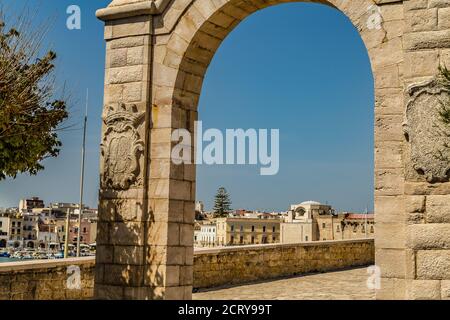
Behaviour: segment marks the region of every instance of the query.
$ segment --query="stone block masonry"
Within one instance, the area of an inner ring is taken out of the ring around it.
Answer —
[[[370,239],[352,240],[317,242],[297,244],[279,244],[257,245],[241,247],[229,247],[220,249],[196,251],[194,255],[194,268],[185,274],[194,276],[184,280],[193,284],[193,288],[210,288],[225,285],[233,285],[246,283],[257,280],[271,279],[313,272],[323,272],[373,264],[374,260],[374,241]],[[95,257],[87,257],[62,260],[17,262],[0,264],[0,300],[40,300],[93,299]],[[80,268],[80,289],[69,289],[78,279],[69,280],[74,266]],[[116,272],[108,275],[112,281],[119,283],[126,283],[129,274]],[[167,271],[167,281],[179,278],[180,270],[173,269]],[[107,296],[108,299],[123,299],[124,291],[118,294]],[[119,284],[117,287],[125,291]]]
[[[314,242],[295,244],[279,244],[257,245],[200,250],[196,251],[194,267],[194,289],[209,288],[227,285],[233,285],[315,272],[324,272],[353,267],[370,265],[374,264],[374,239],[363,239],[361,240],[349,240]]]
[[[88,299],[92,297],[94,292],[94,273],[95,259],[91,257],[84,258],[73,258],[62,260],[25,261],[0,264],[0,300],[61,300]]]
[[[198,115],[197,108],[206,71],[223,39],[244,19],[260,9],[297,0],[112,0],[108,7],[97,12],[97,16],[105,22],[106,57],[104,110],[102,140],[100,198],[95,294],[97,298],[149,299],[190,299],[197,266],[193,266],[192,248],[195,192],[195,165],[170,165],[171,132],[176,129],[188,129],[192,134]],[[357,29],[366,48],[371,63],[375,86],[374,127],[375,162],[374,183],[376,232],[375,241],[377,264],[381,266],[382,289],[377,292],[377,299],[438,299],[449,297],[449,226],[450,166],[445,157],[439,157],[448,141],[437,122],[441,100],[449,97],[450,93],[438,80],[438,65],[450,65],[450,0],[305,0],[334,7],[347,17]],[[272,270],[289,273],[275,260],[269,260]],[[115,274],[128,276],[121,282],[115,281]],[[222,259],[229,257],[224,253],[216,253]],[[211,263],[211,267],[218,268],[224,265]],[[121,157],[110,150],[120,150]],[[240,257],[250,265],[255,263]],[[210,271],[211,278],[218,274]]]

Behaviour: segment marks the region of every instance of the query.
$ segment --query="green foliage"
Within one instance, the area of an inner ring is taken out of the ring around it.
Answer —
[[[448,100],[442,102],[442,106],[440,111],[439,112],[440,117],[442,122],[448,125],[450,125],[450,98],[446,99]],[[449,90],[450,90],[450,72],[447,68],[446,66],[440,66],[439,69],[440,77],[441,81],[445,87]]]
[[[68,117],[65,101],[53,99],[54,83],[52,76],[56,54],[50,51],[42,57],[38,57],[40,37],[35,35],[29,36],[15,29],[6,30],[5,23],[0,19],[0,181],[8,176],[15,178],[18,173],[27,172],[34,175],[43,168],[41,161],[48,157],[54,157],[58,155],[61,143],[56,132],[60,123]]]
[[[220,187],[217,192],[215,196],[214,207],[213,209],[214,213],[214,217],[226,217],[231,210],[231,202],[230,197],[225,188],[224,187]]]

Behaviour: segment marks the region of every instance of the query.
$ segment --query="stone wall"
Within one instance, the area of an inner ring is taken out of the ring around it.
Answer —
[[[73,258],[61,260],[24,261],[0,264],[0,300],[53,300],[76,299],[87,299],[93,297],[95,259],[92,257],[84,258]]]
[[[241,247],[229,247],[220,249],[208,250],[202,249],[195,252],[194,259],[194,288],[207,288],[229,284],[235,284],[312,272],[322,272],[356,266],[373,264],[374,258],[374,240],[367,240],[330,241],[318,243],[257,245]],[[91,299],[93,295],[95,258],[90,257],[76,259],[4,263],[0,264],[0,300],[36,300]],[[78,266],[80,270],[80,277],[81,289],[69,289],[75,282],[68,281],[72,272],[73,266]]]
[[[369,265],[374,263],[374,241],[370,239],[352,240],[335,241],[313,242],[297,244],[273,244],[236,247],[229,247],[218,249],[203,249],[195,252],[194,261],[194,288],[207,288],[233,284],[240,284],[253,281],[257,281],[314,272],[323,272],[357,266]]]

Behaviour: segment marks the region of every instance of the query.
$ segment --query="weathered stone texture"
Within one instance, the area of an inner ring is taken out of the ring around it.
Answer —
[[[2,263],[0,266],[0,300],[77,300],[92,299],[94,292],[94,270],[95,260],[91,258],[80,258],[76,259],[67,259],[59,261],[32,261],[17,263]],[[71,268],[78,267],[80,271],[79,287],[70,282]]]
[[[374,261],[374,247],[373,240],[357,240],[353,241],[329,241],[321,243],[310,243],[287,245],[265,245],[207,250],[196,253],[194,267],[194,288],[200,288],[216,287],[222,285],[239,284],[247,282],[313,272],[324,272],[354,266],[371,265]]]
[[[145,120],[133,129],[143,142],[142,154],[138,157],[141,170],[133,170],[124,190],[100,189],[99,248],[97,278],[97,296],[136,298],[190,298],[190,275],[192,263],[192,229],[195,195],[195,165],[176,166],[171,163],[171,133],[173,129],[184,128],[193,132],[203,80],[209,64],[221,42],[244,18],[261,9],[292,0],[176,0],[114,0],[108,8],[99,11],[98,16],[106,21],[105,36],[107,43],[105,83],[105,109],[116,105],[135,106],[139,112],[145,113]],[[363,0],[359,1],[329,0],[315,2],[332,5],[344,13],[360,33],[370,57],[375,84],[375,211],[377,222],[376,246],[385,286],[377,295],[383,299],[406,298],[433,298],[442,297],[440,284],[432,273],[420,273],[420,282],[416,282],[415,263],[425,251],[432,250],[446,255],[450,207],[446,198],[450,193],[448,163],[433,157],[434,150],[442,151],[442,136],[437,138],[435,124],[438,99],[449,93],[437,88],[435,78],[439,64],[450,64],[450,2],[446,0]],[[144,268],[140,282],[143,286],[112,286],[105,282],[105,268],[128,264]],[[103,156],[101,172],[113,177],[107,159]],[[130,147],[122,140],[123,147],[112,149],[123,151]],[[270,261],[274,268],[284,269],[275,261]],[[116,186],[119,178],[108,178]],[[133,199],[129,204],[121,204],[124,199]],[[396,252],[401,260],[390,259]],[[152,275],[150,283],[145,277],[146,273]],[[118,245],[117,249],[111,250],[112,243]]]
[[[142,253],[135,247],[114,247],[114,265],[110,257],[105,258],[107,250],[103,248],[97,257],[70,259],[66,261],[50,261],[1,264],[0,269],[0,300],[39,300],[90,299],[94,297],[94,273],[96,278],[95,297],[106,299],[137,299],[141,300],[152,299],[182,299],[192,295],[192,288],[206,288],[228,284],[244,283],[255,280],[266,279],[305,273],[331,271],[351,267],[369,265],[374,263],[374,247],[373,240],[349,240],[307,244],[287,245],[257,245],[246,248],[230,248],[193,253],[192,248],[177,246],[169,248],[162,246],[149,248],[146,256],[149,260],[149,265],[145,270],[141,263]],[[72,290],[67,288],[67,267],[73,265],[80,266],[81,290]],[[157,259],[167,264],[157,266],[151,263]],[[160,289],[151,288],[154,283],[160,285]],[[139,282],[145,278],[145,287]],[[97,259],[98,265],[94,268]]]

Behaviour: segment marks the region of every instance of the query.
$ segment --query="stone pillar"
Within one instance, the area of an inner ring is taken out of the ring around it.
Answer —
[[[405,33],[403,41],[403,48],[405,52],[404,71],[405,105],[404,130],[406,144],[404,156],[405,160],[405,199],[406,243],[404,272],[406,276],[405,290],[407,299],[450,299],[450,294],[450,171],[449,153],[448,145],[450,129],[439,120],[439,112],[442,107],[441,102],[449,99],[450,91],[440,80],[438,73],[438,65],[450,67],[450,2],[434,0],[423,1],[414,0],[404,2],[405,22]]]
[[[184,175],[183,166],[173,167],[170,160],[172,120],[172,110],[168,108],[159,112],[152,106],[153,14],[158,8],[154,5],[165,5],[167,1],[144,1],[131,3],[115,0],[108,8],[97,11],[98,17],[105,21],[106,57],[105,85],[100,174],[100,200],[95,279],[95,299],[190,299],[192,292],[192,275],[193,253],[191,236],[194,213],[192,184],[178,181],[178,172]],[[192,217],[183,214],[191,211]]]

